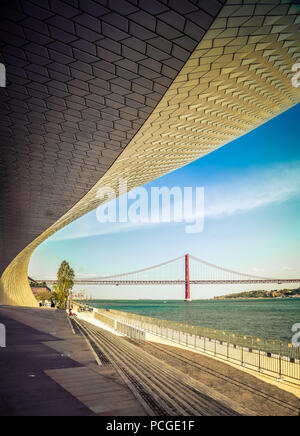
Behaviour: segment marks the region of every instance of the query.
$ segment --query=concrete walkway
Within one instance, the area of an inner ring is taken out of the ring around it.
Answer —
[[[74,335],[65,313],[53,310],[0,307],[0,322],[6,326],[7,336],[7,348],[0,348],[0,416],[142,416],[146,414],[133,395],[115,371],[110,365],[100,366],[96,363],[95,358],[84,338],[80,335]]]

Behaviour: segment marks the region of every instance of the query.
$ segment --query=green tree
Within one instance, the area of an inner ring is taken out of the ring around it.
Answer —
[[[44,305],[46,300],[49,301],[51,300],[51,293],[48,289],[42,288],[41,289],[41,290],[37,292],[36,297],[37,301],[42,301],[42,302]]]
[[[57,305],[61,309],[65,309],[67,299],[69,295],[71,289],[73,288],[75,275],[74,271],[66,261],[63,261],[61,264],[57,274],[57,282],[54,286],[53,299]]]

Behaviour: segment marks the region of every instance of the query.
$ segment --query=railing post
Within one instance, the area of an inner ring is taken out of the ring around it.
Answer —
[[[228,333],[227,344],[227,360],[229,360],[229,344],[230,340],[229,335]]]
[[[279,375],[278,380],[282,380],[282,356],[281,358],[282,352],[282,343],[280,342],[279,360]]]

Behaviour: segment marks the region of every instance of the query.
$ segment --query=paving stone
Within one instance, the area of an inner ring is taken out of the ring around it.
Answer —
[[[101,367],[97,366],[94,357],[82,336],[73,334],[71,330],[65,313],[52,310],[48,310],[17,308],[0,308],[0,322],[7,326],[7,348],[1,350],[0,371],[0,416],[93,416],[100,413],[104,415],[114,415],[116,410],[120,410],[123,416],[132,413],[136,416],[146,415],[143,409],[118,374],[111,366]]]

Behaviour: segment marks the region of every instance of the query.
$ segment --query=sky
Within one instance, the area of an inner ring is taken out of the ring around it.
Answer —
[[[186,166],[170,173],[145,186],[150,198],[151,188],[159,187],[180,187],[182,192],[184,187],[203,188],[204,211],[203,230],[197,233],[187,233],[187,222],[176,223],[154,222],[151,216],[141,222],[119,223],[99,223],[100,211],[93,211],[55,234],[37,248],[30,262],[29,275],[36,279],[53,279],[62,261],[67,260],[74,269],[78,278],[90,278],[137,270],[181,256],[187,253],[220,266],[242,272],[266,277],[295,278],[300,276],[300,147],[299,130],[300,104],[246,135]],[[182,299],[184,294],[183,286],[105,287],[88,286],[83,288],[95,298],[104,299],[162,299]],[[213,286],[192,287],[192,299],[211,298],[217,295],[253,289],[261,289],[263,285],[257,286]],[[271,285],[264,289],[294,288],[298,285],[285,286]],[[141,212],[132,206],[136,202],[130,199],[131,213]],[[194,203],[192,214],[200,219]],[[178,210],[179,202],[174,200],[172,207]],[[109,209],[101,209],[104,214]]]

